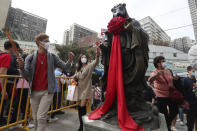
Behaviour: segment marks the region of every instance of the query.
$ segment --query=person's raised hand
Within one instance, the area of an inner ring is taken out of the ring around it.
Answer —
[[[68,57],[70,62],[72,62],[74,57],[75,56],[73,52],[68,52]]]

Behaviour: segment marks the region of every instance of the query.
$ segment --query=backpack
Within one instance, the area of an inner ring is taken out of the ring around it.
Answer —
[[[16,56],[12,55],[11,56],[10,67],[8,69],[7,74],[10,75],[19,75],[19,71],[16,69],[18,69],[17,66]]]

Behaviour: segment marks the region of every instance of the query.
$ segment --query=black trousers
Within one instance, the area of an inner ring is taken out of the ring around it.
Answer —
[[[13,84],[9,83],[8,84],[7,82],[6,91],[8,94],[8,99],[6,100],[4,99],[1,112],[0,115],[1,116],[3,117],[4,111],[5,111],[7,115],[9,110],[10,104],[12,93]],[[1,93],[0,91],[0,93],[0,101],[2,96]]]
[[[171,131],[171,124],[174,118],[177,116],[178,112],[178,105],[174,103],[168,98],[157,97],[156,99],[157,101],[157,106],[160,112],[160,113],[164,114],[168,130],[169,131]],[[168,109],[169,107],[169,111]]]
[[[17,114],[20,100],[20,96],[21,90],[19,87],[17,90],[17,95],[13,102],[13,109],[11,119],[11,123],[12,123],[16,122]],[[24,119],[26,108],[27,101],[28,97],[28,89],[23,89],[22,99],[21,100],[20,111],[22,114],[22,119]]]
[[[60,92],[56,93],[58,92],[54,93],[53,100],[53,110],[57,109],[56,108],[56,104],[57,104],[57,108],[58,110],[61,106],[61,99],[62,93]],[[51,114],[51,118],[54,118],[56,113],[55,112]],[[58,101],[57,98],[57,93],[58,95]]]
[[[195,109],[189,109],[187,113],[187,125],[188,131],[193,131],[195,121],[197,118],[197,110]]]

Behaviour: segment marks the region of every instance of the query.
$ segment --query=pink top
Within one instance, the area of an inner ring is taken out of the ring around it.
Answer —
[[[169,97],[169,88],[172,88],[173,86],[173,77],[171,73],[168,69],[164,69],[164,75],[161,75],[156,78],[153,82],[154,86],[154,91],[156,96],[159,97]],[[148,80],[149,81],[152,77],[156,75],[156,73],[160,70],[156,69],[151,73],[151,74]]]
[[[22,88],[22,85],[24,89],[28,89],[29,88],[29,84],[25,79],[21,78],[18,80],[17,87],[18,88]],[[23,85],[23,81],[24,79],[24,83]]]

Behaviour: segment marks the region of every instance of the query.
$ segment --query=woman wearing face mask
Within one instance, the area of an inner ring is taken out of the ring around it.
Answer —
[[[98,49],[97,47],[96,54],[96,60],[95,60],[91,63],[88,64],[88,59],[86,55],[80,55],[78,62],[77,72],[74,76],[74,78],[78,80],[78,112],[80,124],[78,131],[83,131],[83,125],[82,116],[86,114],[86,105],[88,101],[91,97],[91,96],[92,76],[93,69],[95,68],[99,61],[100,51],[99,47]]]
[[[178,110],[175,110],[174,104],[169,98],[170,87],[171,88],[173,88],[173,77],[171,71],[167,69],[166,68],[165,58],[162,56],[158,56],[154,58],[154,62],[153,62],[156,69],[152,72],[148,80],[152,85],[152,82],[154,86],[154,90],[156,97],[158,109],[159,109],[160,113],[164,114],[165,117],[168,130],[168,131],[175,130],[176,130],[175,127],[171,127],[172,120],[175,118],[178,112]],[[168,111],[167,106],[169,109],[169,114]]]

